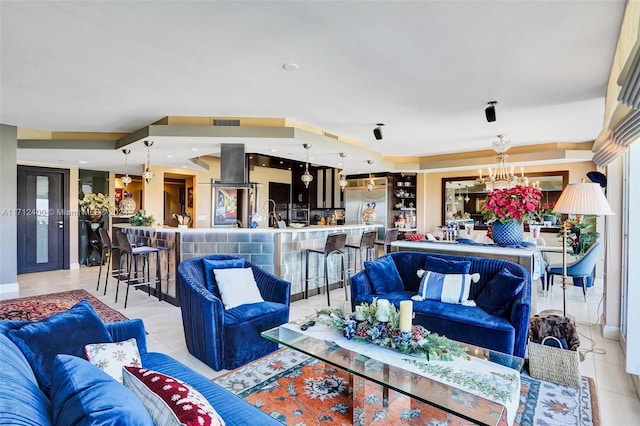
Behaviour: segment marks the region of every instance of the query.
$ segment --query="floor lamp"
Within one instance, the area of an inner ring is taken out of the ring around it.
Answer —
[[[568,278],[567,273],[567,239],[574,222],[580,223],[584,215],[591,215],[595,216],[610,215],[614,215],[601,187],[598,183],[588,183],[584,182],[567,185],[561,194],[555,205],[553,212],[562,214],[575,215],[575,221],[570,219],[565,220],[562,226],[563,243],[562,246],[562,269],[563,273],[562,277],[563,299],[563,316],[566,316],[566,290]]]

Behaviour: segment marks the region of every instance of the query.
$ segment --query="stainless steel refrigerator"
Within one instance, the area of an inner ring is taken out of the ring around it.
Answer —
[[[359,179],[349,180],[349,185],[344,189],[345,211],[345,224],[360,224],[364,223],[362,217],[363,209],[375,202],[375,209],[377,216],[375,223],[384,226],[378,228],[378,238],[384,238],[387,224],[387,178],[374,178],[374,186],[370,192],[367,188],[367,183],[369,183],[369,179]]]

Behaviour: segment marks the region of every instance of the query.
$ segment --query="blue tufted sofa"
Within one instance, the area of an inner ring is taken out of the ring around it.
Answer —
[[[39,387],[33,371],[20,349],[7,336],[8,332],[27,323],[26,321],[0,321],[0,425],[28,425],[47,426],[53,424],[52,415],[55,402],[49,399]],[[201,393],[211,404],[228,425],[277,425],[281,424],[248,403],[172,358],[162,353],[147,352],[144,326],[141,319],[104,324],[114,341],[121,341],[134,337],[137,341],[143,367],[158,371],[186,382]],[[106,392],[98,395],[98,405],[107,406],[109,410],[118,410],[110,404],[110,398],[113,394]],[[110,424],[131,424],[127,419],[112,418]],[[77,410],[88,410],[87,406],[76,405]],[[117,382],[113,381],[116,386],[121,386]],[[93,401],[89,405],[97,403]]]
[[[288,322],[290,303],[290,283],[276,277],[243,258],[227,255],[211,255],[203,257],[189,259],[180,263],[178,267],[178,295],[181,308],[186,344],[189,352],[215,370],[236,368],[272,352],[278,348],[277,344],[261,337],[261,332]],[[251,267],[264,303],[254,303],[243,305],[230,309],[225,309],[215,285],[211,292],[207,288],[207,274],[213,274],[205,269],[205,260],[221,261],[234,260],[241,260],[244,267]]]
[[[489,314],[479,307],[466,306],[431,300],[413,301],[415,315],[414,324],[419,324],[431,331],[459,341],[518,356],[524,357],[529,324],[531,283],[529,273],[521,266],[512,262],[499,259],[433,254],[421,252],[399,251],[384,256],[372,262],[384,262],[384,258],[393,260],[400,276],[404,289],[384,294],[377,294],[365,270],[354,275],[350,280],[352,309],[362,302],[369,303],[375,298],[389,299],[397,308],[400,301],[409,299],[417,294],[420,284],[420,279],[416,273],[418,269],[424,269],[428,258],[436,261],[440,259],[447,261],[471,261],[470,274],[479,273],[481,279],[476,283],[472,283],[468,300],[475,300],[492,278],[505,267],[511,274],[524,280],[523,289],[517,294],[504,314],[498,316]]]

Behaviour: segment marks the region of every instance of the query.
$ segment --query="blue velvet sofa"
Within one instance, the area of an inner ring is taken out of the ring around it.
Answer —
[[[524,358],[529,324],[531,283],[529,273],[521,266],[512,262],[499,259],[433,254],[421,252],[399,251],[384,256],[365,265],[365,269],[350,278],[352,310],[357,305],[364,302],[369,303],[375,298],[389,299],[397,308],[401,300],[407,300],[416,295],[420,286],[421,279],[417,274],[418,269],[427,269],[426,262],[447,264],[453,262],[470,262],[469,274],[479,273],[479,281],[470,285],[469,300],[476,300],[491,280],[491,286],[510,286],[513,280],[521,283],[518,288],[510,289],[516,294],[500,309],[505,311],[499,315],[489,313],[479,306],[468,306],[432,300],[414,301],[413,306],[415,315],[414,324],[419,324],[431,331],[452,339]],[[402,287],[390,292],[378,293],[369,276],[375,268],[385,265],[377,279],[384,281],[389,279],[395,271],[386,271],[391,259],[400,277]],[[518,278],[500,281],[503,268],[508,271],[507,275]]]
[[[58,410],[55,398],[50,399],[39,386],[33,371],[22,352],[7,335],[9,331],[17,329],[28,322],[24,321],[0,321],[0,425],[29,425],[46,426],[54,424],[53,412]],[[280,423],[235,395],[165,354],[153,352],[147,352],[144,326],[141,319],[104,324],[114,342],[136,337],[138,349],[141,355],[142,366],[182,380],[200,392],[211,404],[228,425],[279,425]],[[93,398],[84,405],[77,404],[72,407],[72,411],[83,412],[85,420],[91,416],[101,416],[106,422],[102,424],[125,425],[129,426],[142,423],[113,414],[124,408],[116,405],[132,404],[139,408],[138,401],[130,400],[115,402],[117,392],[95,391]],[[99,422],[94,418],[81,424],[94,424]],[[109,379],[115,387],[124,387],[114,380]],[[81,377],[84,382],[92,377]],[[76,391],[71,387],[67,387],[70,392]],[[97,370],[97,374],[105,374]],[[73,416],[80,415],[74,412]]]
[[[186,344],[189,352],[215,370],[233,369],[273,352],[278,348],[277,344],[261,337],[261,332],[288,322],[290,303],[290,283],[280,279],[242,258],[228,255],[211,255],[203,257],[189,259],[180,263],[178,267],[178,295],[181,308]],[[245,304],[229,309],[225,309],[215,282],[212,278],[211,261],[218,262],[238,262],[241,267],[250,267],[264,302]]]

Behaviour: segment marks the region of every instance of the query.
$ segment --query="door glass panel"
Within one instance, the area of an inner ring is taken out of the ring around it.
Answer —
[[[47,263],[49,259],[49,218],[48,214],[49,208],[49,178],[46,176],[37,176],[36,185],[36,263]]]

